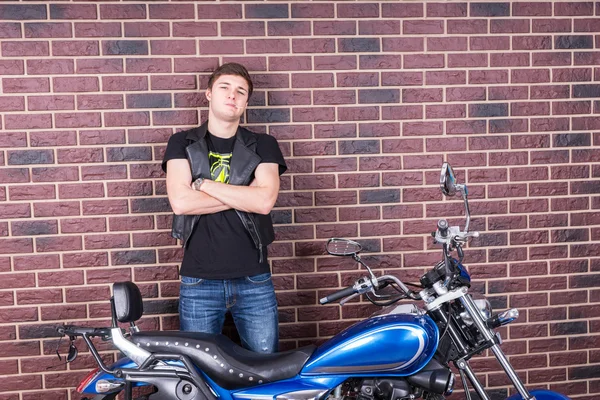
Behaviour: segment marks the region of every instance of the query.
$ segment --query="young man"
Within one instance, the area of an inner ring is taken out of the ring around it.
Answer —
[[[221,66],[211,75],[205,95],[209,103],[208,121],[199,127],[174,134],[169,140],[162,165],[166,173],[168,199],[174,212],[172,235],[183,242],[184,254],[180,272],[181,278],[179,311],[181,330],[214,333],[221,333],[227,311],[231,312],[243,345],[256,352],[276,352],[278,345],[278,317],[276,300],[267,259],[267,247],[274,239],[273,227],[269,214],[277,199],[279,188],[279,177],[287,168],[276,140],[269,135],[253,133],[239,126],[240,118],[246,109],[253,87],[248,71],[241,64],[229,63]]]

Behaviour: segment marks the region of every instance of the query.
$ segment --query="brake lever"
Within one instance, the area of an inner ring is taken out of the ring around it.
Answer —
[[[346,303],[358,296],[360,296],[360,293],[355,293],[343,299],[339,302],[340,306],[342,306]]]

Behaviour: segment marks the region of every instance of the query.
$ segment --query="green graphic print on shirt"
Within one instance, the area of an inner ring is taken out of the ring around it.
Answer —
[[[229,183],[230,173],[230,164],[232,153],[221,154],[210,151],[209,154],[209,159],[211,176],[213,181],[223,183]]]

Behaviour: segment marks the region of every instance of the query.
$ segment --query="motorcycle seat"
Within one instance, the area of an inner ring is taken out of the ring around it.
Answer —
[[[238,345],[222,334],[217,335],[194,332],[167,332],[157,331],[135,333],[132,337],[132,341],[137,345],[151,352],[157,353],[182,354],[188,356],[197,367],[222,388],[229,390],[241,389],[266,383],[291,378],[297,375],[317,347],[312,345],[289,351],[270,354],[252,352]]]

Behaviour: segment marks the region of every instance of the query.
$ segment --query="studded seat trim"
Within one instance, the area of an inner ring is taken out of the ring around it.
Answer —
[[[191,332],[141,332],[133,335],[132,341],[139,346],[151,352],[183,354],[187,356],[209,377],[220,386],[228,390],[238,389],[290,378],[298,374],[316,348],[315,346],[307,346],[295,350],[271,354],[255,353],[241,347],[225,336]]]

